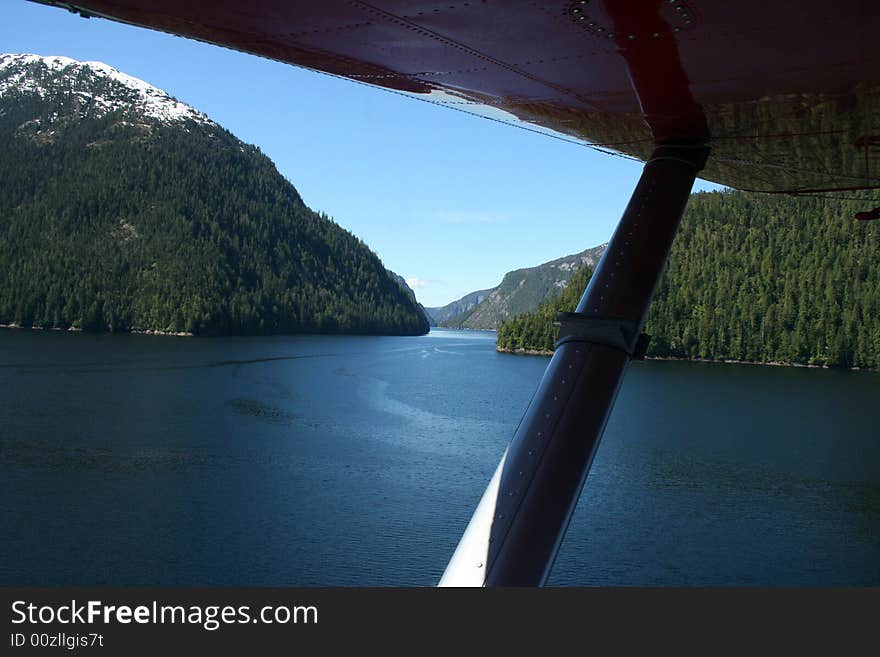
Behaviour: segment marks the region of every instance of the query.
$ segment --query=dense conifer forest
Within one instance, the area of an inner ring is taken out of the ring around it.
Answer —
[[[735,192],[696,193],[689,203],[651,307],[645,329],[652,337],[647,355],[659,357],[880,368],[880,225],[876,222],[855,222],[854,214],[880,205],[876,195],[859,194],[843,200],[817,197],[798,198]],[[551,322],[556,310],[573,310],[588,278],[585,269],[577,282],[533,312],[504,323],[498,329],[498,348],[504,350],[552,350],[556,334]]]
[[[295,189],[257,148],[244,144],[214,122],[187,120],[164,122],[139,114],[136,107],[103,113],[90,111],[97,98],[114,90],[108,81],[81,68],[77,79],[52,78],[56,88],[80,90],[41,93],[6,91],[0,101],[0,324],[100,331],[150,330],[202,334],[259,334],[295,332],[421,334],[428,330],[426,316],[361,240],[306,206]],[[35,73],[48,80],[52,73],[35,67]]]

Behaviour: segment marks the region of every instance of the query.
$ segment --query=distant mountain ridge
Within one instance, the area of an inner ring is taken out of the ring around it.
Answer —
[[[461,298],[442,307],[426,308],[432,326],[446,326],[446,324],[451,318],[466,314],[486,299],[495,288],[488,288],[490,289],[476,291],[468,294]]]
[[[428,314],[437,325],[450,328],[484,329],[496,329],[499,323],[526,312],[535,312],[543,301],[565,288],[574,274],[585,265],[595,268],[608,244],[602,244],[578,253],[553,260],[534,267],[524,268],[508,272],[496,288],[471,293],[458,300],[439,308],[426,308]]]
[[[66,57],[0,54],[0,252],[0,325],[63,329],[207,334],[334,333],[422,334],[428,330],[428,319],[412,296],[361,240],[304,204],[299,194],[258,148],[243,143],[202,113],[159,89],[99,62],[79,62]]]

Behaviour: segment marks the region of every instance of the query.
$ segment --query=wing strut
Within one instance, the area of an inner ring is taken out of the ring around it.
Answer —
[[[628,363],[632,359],[656,283],[661,273],[696,176],[705,164],[710,149],[701,145],[659,145],[651,156],[612,238],[574,313],[562,316],[560,340],[536,392],[440,581],[440,586],[537,586],[546,581],[593,459]]]

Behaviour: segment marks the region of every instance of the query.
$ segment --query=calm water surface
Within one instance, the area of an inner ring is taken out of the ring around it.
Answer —
[[[545,367],[545,358],[501,356],[494,351],[494,333],[438,331],[419,338],[309,336],[236,339],[191,339],[0,331],[0,584],[229,585],[432,585],[438,580]],[[558,585],[880,585],[880,374],[642,361],[630,369],[550,581]]]

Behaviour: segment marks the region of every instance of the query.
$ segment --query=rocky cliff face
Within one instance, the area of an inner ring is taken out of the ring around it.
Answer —
[[[481,303],[493,292],[495,288],[491,288],[470,293],[467,295],[442,307],[425,308],[431,321],[432,326],[447,326],[447,322],[452,318],[468,313]]]
[[[500,321],[506,320],[525,312],[532,312],[555,291],[565,288],[576,271],[585,265],[596,266],[605,250],[607,243],[572,255],[563,257],[534,267],[520,269],[507,273],[499,286],[493,289],[472,293],[442,308],[428,310],[438,325],[453,328],[484,329],[496,329]],[[452,314],[446,310],[463,307],[462,311]],[[474,304],[475,295],[483,297]]]

